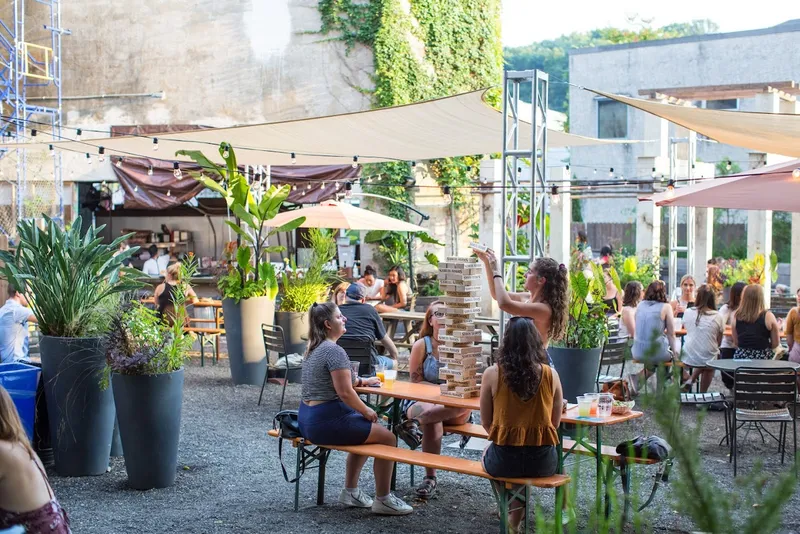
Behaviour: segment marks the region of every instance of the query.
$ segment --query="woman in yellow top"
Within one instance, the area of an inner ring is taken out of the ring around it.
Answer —
[[[559,376],[555,369],[548,365],[548,358],[540,334],[530,318],[516,317],[509,320],[497,358],[497,364],[490,367],[483,373],[480,401],[481,422],[489,435],[490,443],[483,455],[483,467],[492,477],[531,478],[551,476],[556,473],[558,462],[556,446],[559,441],[557,429],[561,421],[563,394]],[[521,502],[519,506],[510,508],[509,521],[513,529],[517,529],[528,503]]]
[[[789,360],[796,363],[800,363],[800,288],[796,291],[797,304],[798,306],[791,309],[787,317],[785,325],[785,334],[789,351]]]

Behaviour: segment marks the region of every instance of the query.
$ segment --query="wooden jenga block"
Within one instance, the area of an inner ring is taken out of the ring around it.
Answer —
[[[463,308],[457,308],[447,304],[444,310],[447,317],[463,317],[467,319],[479,314],[481,310],[479,307]]]
[[[447,383],[443,383],[445,384],[440,384],[440,391],[443,395],[450,391],[454,391],[455,387],[454,385],[451,385]]]
[[[439,298],[439,300],[449,305],[465,305],[465,306],[480,302],[481,298],[478,296],[456,296],[448,294]]]
[[[466,264],[448,263],[440,264],[438,269],[440,274],[441,273],[460,274],[458,273],[469,275],[480,274],[482,270],[480,266],[473,264],[472,265]]]
[[[471,242],[468,247],[474,250],[482,252],[486,252],[488,250],[488,246],[475,242]]]
[[[445,393],[441,395],[456,398],[469,398],[476,397],[480,395],[480,391],[479,389],[476,391],[472,391],[461,393],[454,391],[448,391]]]
[[[476,368],[460,369],[452,368],[441,368],[439,371],[439,378],[444,380],[463,381],[467,379],[471,378],[475,376],[477,371]]]
[[[439,278],[444,280],[458,282],[476,282],[480,281],[482,277],[481,274],[465,274],[462,272],[446,272],[444,273],[440,273]],[[474,285],[473,283],[468,285]]]
[[[480,390],[480,386],[475,385],[473,386],[459,386],[455,387],[454,392],[464,394],[468,393],[479,392]]]
[[[440,288],[448,294],[455,293],[471,292],[477,294],[481,291],[481,286],[477,284],[455,280],[444,280],[440,279]]]
[[[440,356],[439,362],[443,364],[450,368],[466,368],[477,367],[477,357],[466,357],[459,359]]]
[[[478,262],[477,257],[451,256],[447,256],[445,259],[446,262],[469,263],[477,264]]]
[[[464,317],[447,317],[443,320],[443,324],[450,326],[454,326],[458,325],[470,329],[474,328],[474,320],[468,319]]]
[[[449,353],[464,356],[475,354],[480,354],[482,350],[480,346],[471,345],[466,347],[462,346],[457,346],[439,345],[439,353]]]

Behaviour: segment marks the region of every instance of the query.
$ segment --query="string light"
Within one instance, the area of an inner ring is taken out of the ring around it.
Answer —
[[[668,198],[670,198],[674,197],[675,191],[675,181],[671,179],[670,179],[668,183],[666,193]]]
[[[229,156],[230,155],[228,150],[226,149],[224,149],[222,153],[222,157],[225,159],[227,159]]]
[[[105,161],[105,151],[104,147],[100,146],[98,149],[99,157],[98,155],[98,160],[101,164],[102,163]]]
[[[182,178],[182,172],[180,168],[179,169],[179,164],[177,161],[173,163],[173,174],[176,179],[181,180]]]
[[[795,179],[800,179],[800,168],[797,168],[792,171],[792,177]]]
[[[51,143],[49,146],[49,153],[51,157],[52,157],[56,156],[54,147]]]
[[[292,165],[295,165],[297,160],[296,159],[296,155],[293,151],[290,156],[290,160]]]
[[[92,164],[91,154],[87,153],[84,155],[86,156],[87,164],[90,165]]]
[[[358,166],[358,156],[353,156],[353,159],[352,168],[357,168]]]
[[[123,159],[121,156],[116,162],[115,164],[117,168],[122,168]]]
[[[166,194],[167,197],[170,197],[171,195],[171,190],[168,190]]]
[[[566,164],[566,171],[569,172],[570,170],[570,164]]]
[[[308,184],[306,188],[308,190],[310,190],[312,186],[310,185],[312,184]]]
[[[347,182],[345,186],[345,198],[349,199],[352,198],[352,187],[353,187],[351,182]]]
[[[138,189],[138,185],[135,185],[134,190],[134,192],[138,192],[139,188]]]
[[[153,138],[152,144],[153,142],[153,147],[152,147],[154,151],[158,151],[159,149],[159,145],[158,138]]]
[[[337,183],[336,186],[336,190],[339,191],[341,187],[341,184]]]
[[[148,176],[152,176],[153,174],[153,167],[152,165],[148,167],[147,174]]]
[[[732,163],[731,160],[728,160],[726,163],[726,169],[727,171],[731,171],[732,167]]]
[[[651,177],[654,178],[656,177],[656,167],[654,167],[652,168]]]
[[[293,185],[292,188],[293,191],[296,191],[297,190],[297,186],[295,185]]]
[[[597,168],[593,169],[593,174],[597,175],[595,174],[597,174],[597,169],[595,169]]]
[[[452,202],[451,190],[450,186],[446,185],[445,185],[442,190],[443,194],[443,198],[446,205],[450,205]]]
[[[36,129],[32,129],[31,132],[31,137],[36,137],[38,132],[37,131]]]
[[[415,169],[417,164],[416,161],[412,161],[411,163],[411,167]]]
[[[551,190],[551,201],[553,205],[559,205],[560,203],[560,197],[557,186],[553,186]]]
[[[326,187],[326,184],[323,180],[321,183],[321,187],[324,188]]]
[[[613,177],[614,172],[614,168],[612,166],[609,171],[609,177]]]
[[[82,131],[81,129],[77,129],[76,134],[76,139],[77,141],[81,141]]]

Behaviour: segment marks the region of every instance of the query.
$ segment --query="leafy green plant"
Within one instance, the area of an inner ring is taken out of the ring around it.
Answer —
[[[20,221],[17,226],[19,241],[15,252],[0,251],[0,275],[18,290],[28,290],[31,309],[37,320],[42,334],[57,337],[87,337],[102,334],[104,321],[98,319],[98,312],[104,313],[104,307],[114,306],[113,296],[138,289],[143,285],[137,278],[142,272],[123,267],[123,262],[137,251],[138,246],[117,254],[120,243],[129,238],[132,234],[122,236],[107,245],[99,235],[104,227],[91,226],[82,237],[80,216],[67,230],[61,227],[49,217],[45,217],[45,228],[40,230],[34,221]]]
[[[330,230],[311,228],[308,234],[308,240],[311,250],[311,255],[306,271],[301,271],[294,262],[289,263],[291,268],[283,271],[282,278],[282,285],[280,311],[305,313],[315,303],[325,300],[331,283],[335,276],[326,272],[323,267],[336,255],[336,243],[333,238]]]
[[[378,260],[380,265],[385,269],[398,265],[402,266],[405,270],[409,270],[408,243],[407,239],[416,239],[425,244],[433,244],[439,246],[445,245],[425,232],[412,233],[408,234],[399,232],[380,230],[368,231],[364,239],[365,243],[376,244],[378,251]],[[426,260],[434,266],[438,268],[438,258],[434,253],[426,252],[425,255]]]
[[[621,266],[619,273],[619,283],[623,289],[630,281],[639,281],[645,288],[659,277],[659,261],[657,257],[647,256],[641,258],[641,260],[634,255],[626,256],[622,254],[614,254],[614,266]]]
[[[194,178],[222,196],[235,217],[235,221],[224,221],[237,234],[236,267],[229,270],[228,274],[221,277],[217,284],[224,297],[238,301],[243,298],[266,296],[274,300],[277,293],[277,278],[273,267],[269,262],[269,253],[284,251],[284,247],[268,245],[270,237],[279,232],[293,231],[305,222],[305,217],[299,217],[279,227],[266,231],[265,222],[277,216],[290,191],[290,186],[271,186],[264,191],[253,188],[239,171],[234,150],[229,143],[224,142],[219,145],[219,152],[225,163],[224,167],[215,164],[199,151],[180,150],[175,154],[188,156],[204,168],[202,173],[193,174]]]
[[[763,284],[766,278],[767,269],[769,269],[773,281],[777,279],[778,258],[776,254],[773,250],[770,255],[769,263],[767,263],[764,255],[759,253],[754,255],[753,259],[733,260],[724,260],[720,268],[724,287],[730,287],[739,281],[749,284]]]
[[[439,280],[430,279],[426,284],[422,285],[419,289],[419,296],[425,297],[434,296],[444,295],[440,288]]]
[[[585,349],[601,347],[609,335],[605,311],[608,307],[602,302],[606,292],[605,280],[602,266],[591,262],[592,276],[588,278],[582,269],[570,273],[569,298],[569,314],[566,333],[563,339],[558,344],[563,347]],[[611,267],[612,272],[612,279],[616,278],[616,271]]]

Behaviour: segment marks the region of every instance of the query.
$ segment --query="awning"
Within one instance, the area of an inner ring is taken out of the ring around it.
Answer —
[[[768,153],[794,157],[800,157],[800,115],[773,113],[711,110],[687,107],[628,97],[587,88],[590,91],[604,97],[618,101],[647,112],[704,135],[719,142]]]
[[[800,175],[800,159],[798,159],[733,175],[725,176],[690,186],[677,188],[673,191],[662,192],[644,200],[652,200],[659,206],[683,206],[706,207],[758,210],[769,210],[793,212],[800,212],[800,178],[793,176],[796,169]]]
[[[47,150],[51,143],[60,149],[81,153],[97,154],[98,147],[104,147],[106,155],[158,158],[174,161],[190,161],[174,155],[177,150],[199,150],[212,160],[223,163],[217,149],[220,142],[227,141],[236,149],[238,163],[252,165],[287,165],[291,163],[291,153],[295,153],[297,165],[338,165],[351,163],[354,156],[358,156],[358,164],[391,161],[418,161],[447,157],[497,153],[502,151],[502,113],[488,105],[484,100],[485,89],[444,98],[407,105],[332,116],[223,128],[157,134],[159,151],[155,152],[152,138],[131,136],[77,141],[48,142],[0,145],[9,149],[21,148]],[[550,148],[624,143],[629,141],[602,140],[549,130],[548,143]],[[532,146],[532,126],[522,120],[519,135],[520,146]],[[74,132],[66,128],[64,137],[74,137]]]

